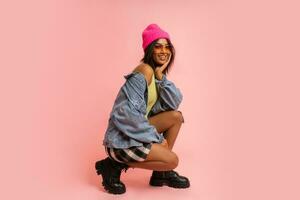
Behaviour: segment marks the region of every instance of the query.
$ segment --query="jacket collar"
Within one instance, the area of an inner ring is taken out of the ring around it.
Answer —
[[[129,79],[131,76],[140,74],[143,75],[141,72],[135,71],[130,73],[126,75],[124,75],[125,80],[126,79]]]
[[[147,81],[143,73],[142,73],[138,71],[134,71],[126,75],[124,75],[124,77],[126,80],[130,78],[131,76],[135,76],[140,79],[144,81],[147,86]]]

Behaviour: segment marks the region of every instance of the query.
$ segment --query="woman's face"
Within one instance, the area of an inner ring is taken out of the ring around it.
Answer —
[[[171,47],[166,39],[160,39],[154,44],[153,53],[153,58],[157,65],[158,64],[160,66],[164,64],[168,59],[170,55],[171,57]]]

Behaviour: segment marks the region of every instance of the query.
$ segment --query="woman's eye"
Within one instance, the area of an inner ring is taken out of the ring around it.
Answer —
[[[164,47],[167,49],[171,49],[171,46],[169,45],[164,46],[162,45],[157,45],[153,46],[157,49],[160,49]]]

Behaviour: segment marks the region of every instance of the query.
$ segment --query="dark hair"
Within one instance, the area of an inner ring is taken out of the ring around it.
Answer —
[[[148,45],[144,52],[144,57],[140,60],[147,64],[149,64],[152,68],[154,71],[156,67],[155,64],[155,62],[153,58],[153,51],[155,43],[160,39],[158,39],[152,42],[152,43]],[[171,53],[172,51],[171,59],[168,65],[164,71],[162,73],[166,75],[167,75],[174,61],[175,55],[175,49],[170,40],[166,38],[166,39],[168,43],[171,47]]]

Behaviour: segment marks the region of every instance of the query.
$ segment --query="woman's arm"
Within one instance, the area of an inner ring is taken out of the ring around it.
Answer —
[[[167,79],[165,74],[161,73],[166,69],[170,61],[171,57],[170,55],[168,61],[161,66],[156,68],[155,71],[155,75],[157,80],[156,82],[158,87],[159,93],[159,103],[162,105],[157,105],[158,109],[160,107],[164,110],[174,110],[178,109],[179,105],[181,102],[183,97],[181,92],[175,85],[175,84]]]
[[[159,113],[160,112],[171,110],[177,110],[179,106],[183,99],[183,96],[180,90],[176,87],[174,83],[168,80],[167,79],[165,75],[164,74],[162,80],[156,80],[159,92],[159,97],[157,101],[154,105],[151,111],[150,115]]]

